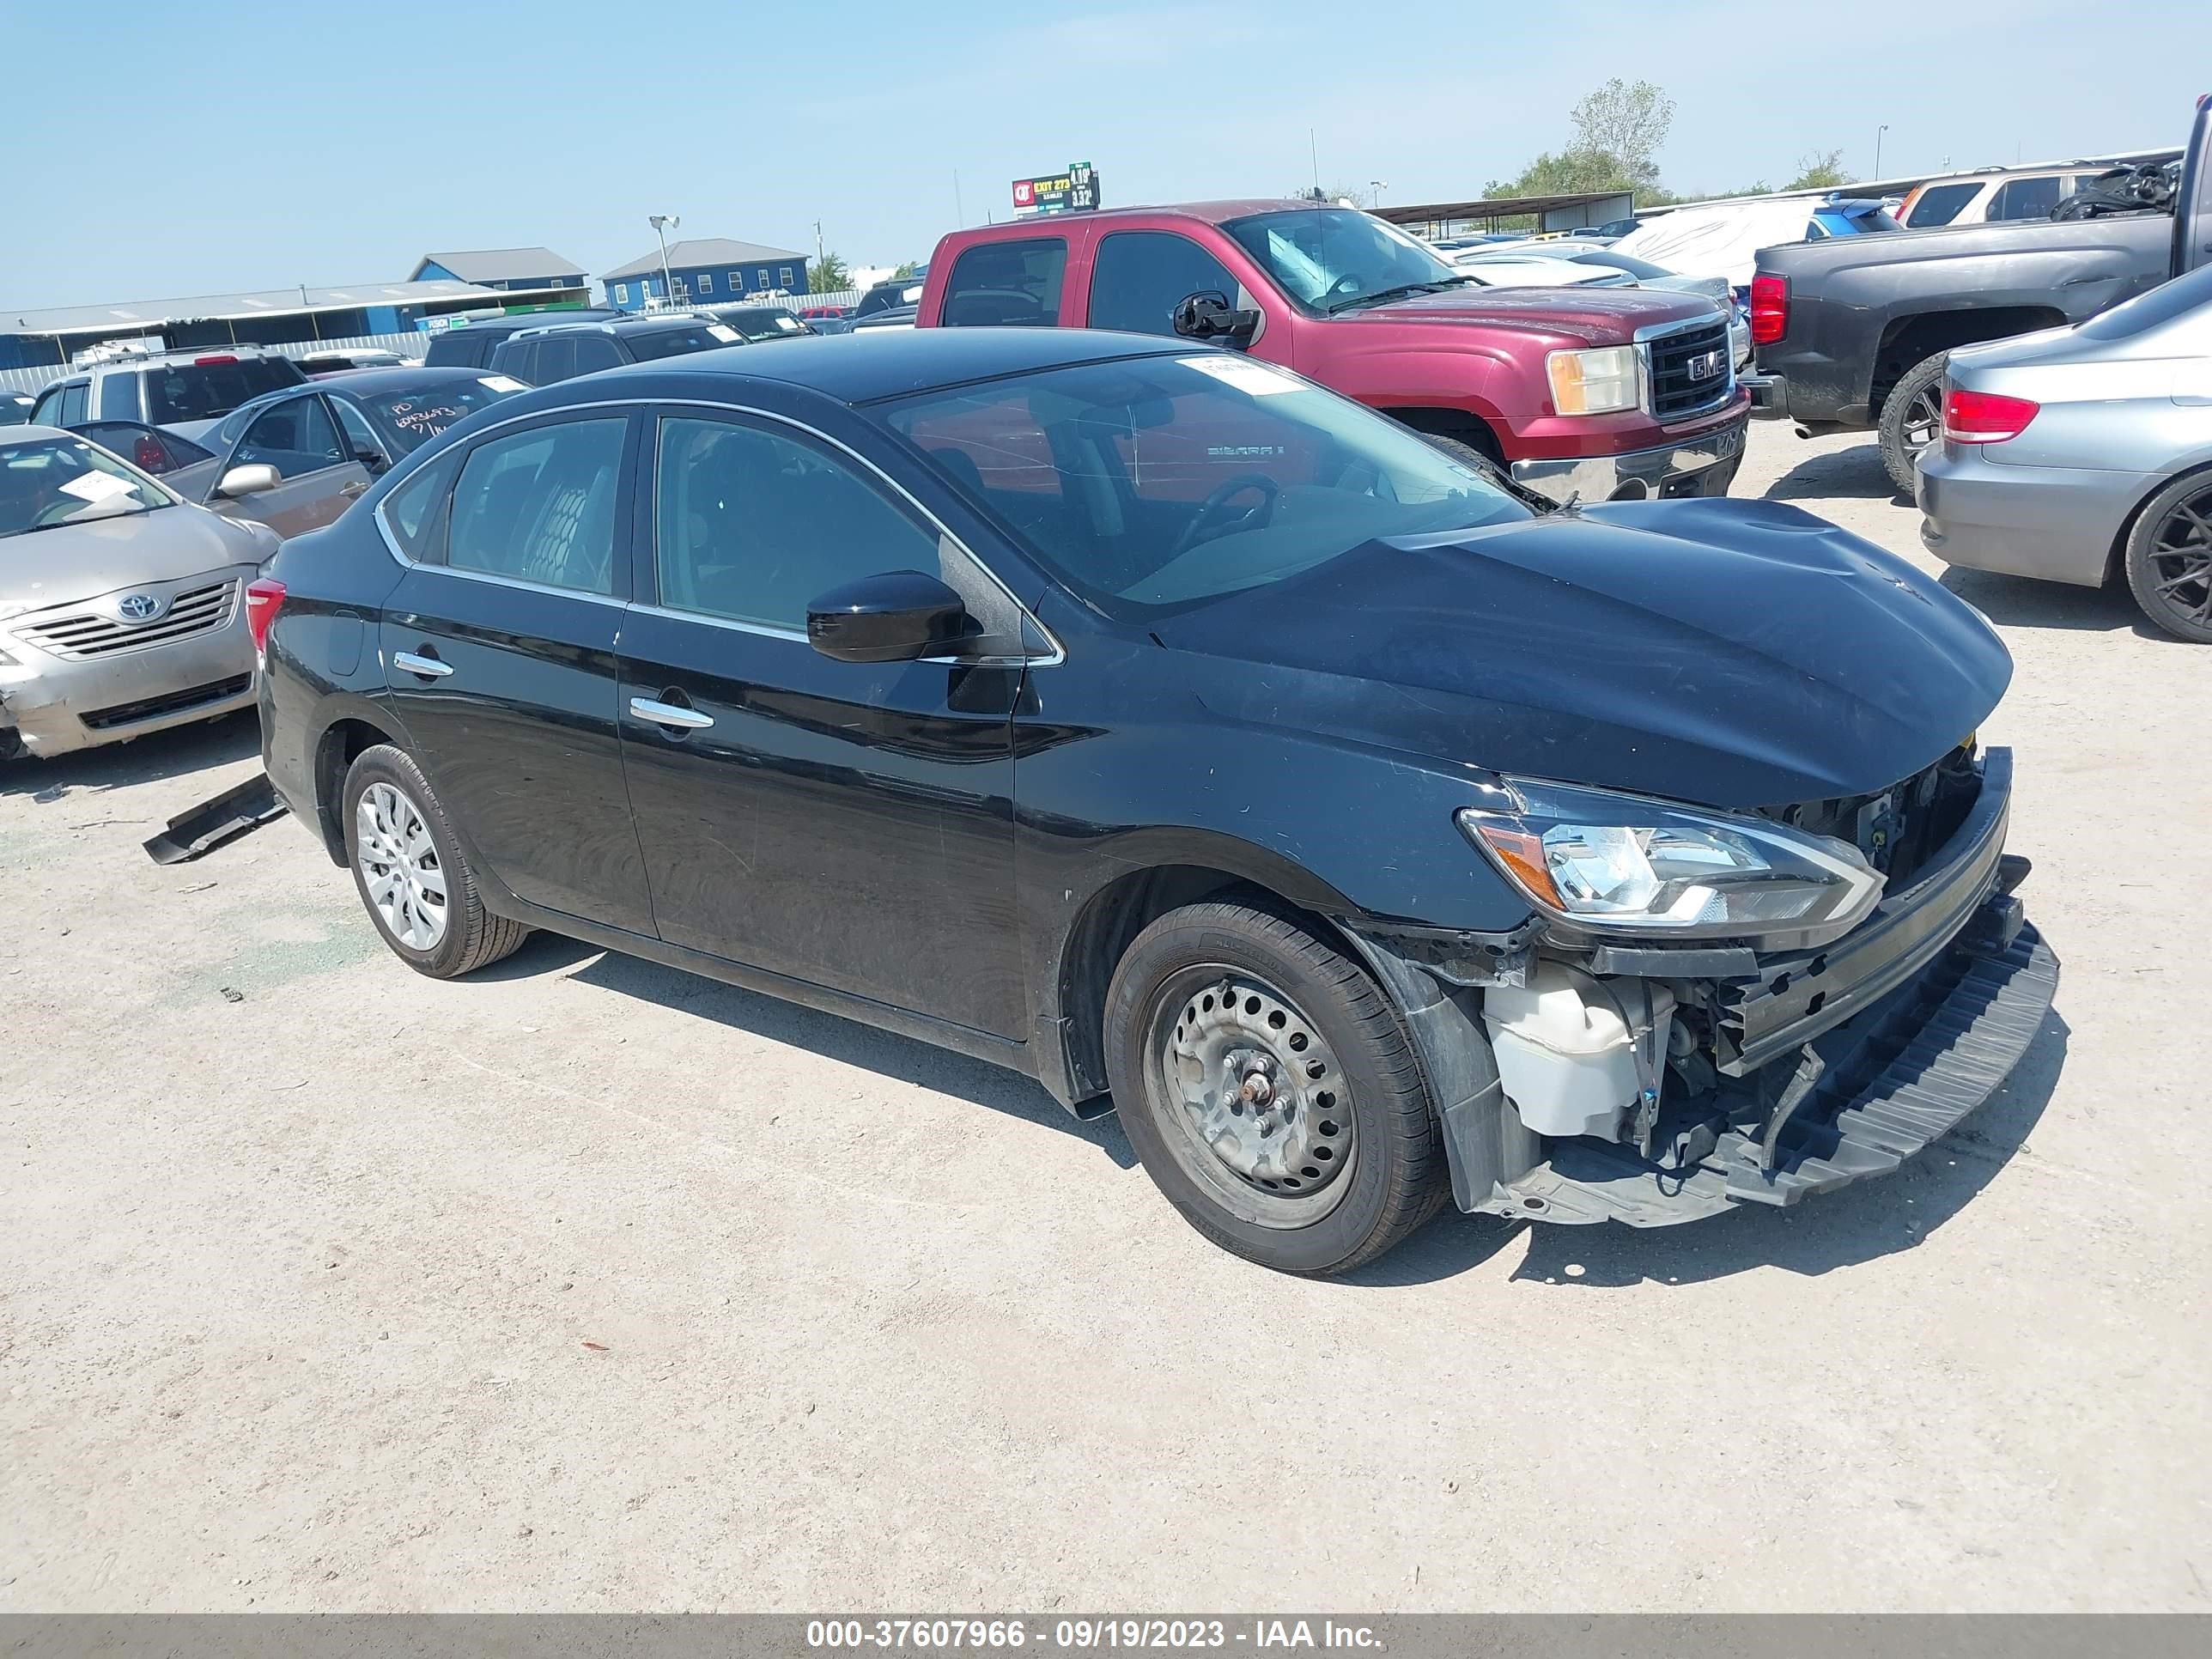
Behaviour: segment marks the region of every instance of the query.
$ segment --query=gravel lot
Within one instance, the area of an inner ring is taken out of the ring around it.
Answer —
[[[0,1606],[31,1610],[277,1609],[2203,1609],[2212,1605],[2212,1355],[2203,1303],[2212,1279],[2212,1121],[2197,1076],[2203,880],[2168,888],[2212,825],[2202,732],[2208,653],[2151,635],[2118,596],[1954,576],[2008,638],[2018,674],[1984,737],[2019,751],[2014,846],[2038,864],[2024,896],[2066,965],[2057,1011],[2007,1091],[1905,1173],[1781,1213],[1743,1212],[1668,1232],[1509,1227],[1449,1214],[1374,1271],[1340,1284],[1277,1278],[1210,1248],[1158,1198],[1112,1122],[1083,1127],[1020,1079],[854,1025],[544,936],[478,981],[442,986],[410,974],[376,942],[347,878],[295,825],[276,823],[196,865],[158,869],[137,848],[166,817],[254,770],[251,720],[0,774],[0,1139],[13,1166],[0,1213]],[[1737,494],[1788,498],[1917,556],[1917,515],[1891,501],[1872,442],[1758,428]]]

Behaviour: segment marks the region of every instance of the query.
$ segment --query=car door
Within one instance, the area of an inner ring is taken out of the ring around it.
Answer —
[[[1182,234],[1154,229],[1111,232],[1097,240],[1091,256],[1086,326],[1174,337],[1174,311],[1186,297],[1200,291],[1218,292],[1232,308],[1251,308],[1255,301],[1216,255]]]
[[[287,538],[328,525],[368,486],[369,472],[341,441],[337,424],[320,395],[304,393],[270,404],[248,425],[218,472],[213,489],[220,492],[222,478],[240,466],[267,465],[275,469],[280,481],[276,488],[233,498],[212,493],[205,504],[229,516],[263,522]]]
[[[450,489],[434,525],[416,531],[422,550],[386,604],[378,629],[389,697],[448,814],[495,878],[532,905],[651,936],[652,904],[625,793],[616,720],[617,669],[615,649],[628,593],[634,416],[604,410],[553,414],[501,428],[436,459],[380,504],[387,528],[422,524],[419,490]]]
[[[627,777],[664,940],[999,1036],[1025,1036],[1027,1018],[1012,909],[1012,719],[1024,678],[1020,610],[968,553],[865,461],[803,427],[764,414],[673,408],[657,416],[652,494],[641,503],[639,596],[622,637],[622,720]],[[813,651],[805,632],[808,601],[853,580],[896,569],[938,574],[967,597],[985,632],[963,659],[864,665],[839,662]]]

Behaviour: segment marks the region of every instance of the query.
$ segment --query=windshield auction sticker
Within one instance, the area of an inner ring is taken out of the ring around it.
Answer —
[[[1266,364],[1239,356],[1224,354],[1217,356],[1193,356],[1180,360],[1191,368],[1255,396],[1278,395],[1304,390],[1304,383]]]

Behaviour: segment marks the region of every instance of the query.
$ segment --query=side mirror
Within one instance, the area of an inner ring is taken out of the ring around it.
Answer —
[[[1176,333],[1183,337],[1202,340],[1219,340],[1239,347],[1248,343],[1256,332],[1260,319],[1257,310],[1233,310],[1228,297],[1218,290],[1200,290],[1186,296],[1173,310],[1172,321]]]
[[[365,467],[372,477],[380,477],[389,469],[391,464],[380,452],[365,447],[355,449],[353,459]]]
[[[963,640],[969,619],[961,597],[939,578],[908,569],[874,575],[816,598],[808,606],[807,631],[810,645],[822,654],[841,661],[867,663],[912,660],[951,651]]]
[[[249,464],[233,466],[223,474],[215,491],[216,496],[225,499],[236,499],[274,489],[283,482],[276,467],[264,464]]]

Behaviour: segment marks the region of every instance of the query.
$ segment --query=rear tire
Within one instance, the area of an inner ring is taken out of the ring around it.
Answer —
[[[340,797],[347,857],[365,908],[386,945],[408,965],[432,978],[450,979],[474,971],[512,954],[529,936],[528,927],[486,910],[478,895],[474,873],[428,780],[408,753],[388,744],[364,749],[349,767]]]
[[[1444,1155],[1436,1116],[1408,1039],[1388,999],[1363,968],[1291,921],[1244,903],[1205,902],[1169,912],[1141,932],[1118,963],[1108,993],[1105,1026],[1109,1077],[1124,1129],[1156,1185],[1193,1226],[1222,1248],[1274,1270],[1311,1276],[1345,1273],[1382,1255],[1432,1216],[1446,1195]]]
[[[2130,592],[2146,617],[2158,628],[2174,637],[2196,643],[2212,643],[2212,473],[2201,471],[2169,483],[2140,511],[2127,542],[2123,562]]]
[[[1947,350],[1923,359],[1899,380],[1886,398],[1879,424],[1881,451],[1887,474],[1899,492],[1910,497],[1916,490],[1915,460],[1940,434],[1943,374],[1948,359]]]

